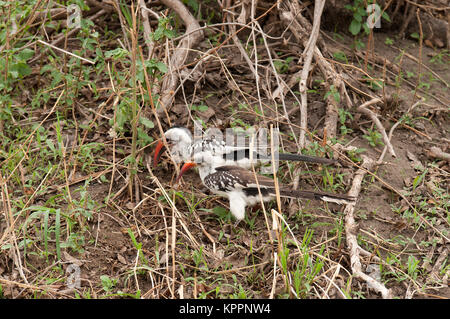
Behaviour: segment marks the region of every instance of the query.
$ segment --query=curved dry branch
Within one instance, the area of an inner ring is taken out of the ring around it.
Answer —
[[[431,147],[428,153],[428,155],[434,158],[445,160],[445,161],[450,162],[450,154],[443,151],[442,150],[441,148],[434,146],[432,147]]]
[[[316,37],[316,41],[320,41],[318,34],[314,36],[314,26],[311,26],[308,21],[301,16],[298,4],[293,3],[289,4],[289,10],[284,10],[280,9],[280,17],[285,26],[290,30],[297,41],[305,46],[305,52],[304,56],[305,60],[303,70],[293,75],[286,85],[279,86],[272,94],[276,99],[285,94],[286,90],[290,87],[295,84],[297,78],[303,78],[308,76],[306,68],[307,64],[306,58],[308,58],[307,50],[312,50],[314,59],[322,73],[324,74],[327,84],[329,90],[332,84],[337,90],[338,88],[345,97],[346,93],[345,85],[339,73],[335,72],[329,62],[323,57],[322,53],[316,45],[312,46],[311,40],[312,36]],[[338,117],[338,102],[330,95],[327,99],[327,116],[325,122],[325,130],[327,133],[327,139],[335,137]],[[305,98],[303,93],[301,108],[302,118],[300,127],[305,127],[306,114],[305,110],[306,104]],[[321,12],[320,7],[316,4],[317,14],[315,11],[315,22]],[[310,41],[303,35],[311,33]],[[306,82],[304,86],[306,90]],[[303,136],[306,132],[302,132]],[[302,139],[302,134],[299,138]],[[300,93],[302,88],[300,86]]]
[[[300,108],[301,118],[300,124],[301,128],[299,140],[300,147],[303,148],[305,145],[305,135],[307,127],[307,82],[306,84],[308,78],[312,60],[316,46],[316,42],[319,35],[320,27],[320,23],[322,12],[324,7],[325,1],[321,0],[316,0],[314,10],[314,18],[312,30],[310,37],[306,45],[304,53],[304,63],[302,71],[299,85],[299,89],[301,96],[301,104]]]
[[[375,113],[368,109],[367,107],[373,104],[380,103],[382,102],[382,100],[378,98],[374,98],[374,99],[364,103],[357,108],[357,111],[366,115],[370,117],[371,119],[375,124],[382,135],[383,139],[384,142],[387,147],[388,150],[393,157],[397,157],[389,138],[387,135],[385,130],[382,124]]]
[[[354,216],[354,212],[355,204],[348,204],[344,210],[345,218],[346,241],[349,251],[352,271],[355,276],[367,282],[368,286],[380,293],[384,299],[392,298],[392,294],[390,290],[385,287],[384,285],[362,271],[362,267],[360,259],[360,254],[361,248],[358,244],[357,239],[357,227]],[[361,184],[367,171],[371,170],[375,164],[375,162],[367,156],[363,155],[363,162],[360,169],[356,172],[351,189],[348,194],[348,195],[357,197],[361,190]]]
[[[141,13],[143,20],[144,36],[145,42],[147,46],[148,52],[148,58],[150,59],[153,53],[155,44],[152,39],[151,34],[152,32],[148,15],[149,9],[147,8],[144,0],[139,0],[138,3]]]
[[[162,3],[176,12],[183,22],[186,27],[186,34],[190,35],[181,40],[170,60],[169,66],[170,70],[166,77],[164,79],[161,86],[161,92],[160,107],[157,111],[159,115],[163,114],[172,104],[174,99],[174,92],[179,80],[176,70],[182,67],[186,59],[191,48],[201,41],[204,35],[202,30],[200,30],[200,25],[194,17],[180,1],[176,0],[161,0]],[[197,29],[199,31],[193,32],[191,31]]]

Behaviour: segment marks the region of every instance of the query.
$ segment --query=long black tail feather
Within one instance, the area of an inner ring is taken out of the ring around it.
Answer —
[[[348,204],[354,202],[357,198],[351,196],[340,194],[336,194],[316,191],[298,190],[280,189],[280,196],[284,197],[297,198],[303,198],[307,199],[320,200],[328,202],[334,202],[340,204]],[[275,194],[275,191],[272,193]]]
[[[320,157],[313,156],[300,154],[284,153],[278,153],[278,160],[283,161],[299,161],[303,162],[314,163],[329,164],[329,165],[338,163],[338,161],[337,160]],[[253,157],[255,158],[265,160],[270,160],[272,159],[271,155],[267,155],[257,154]]]
[[[279,160],[286,161],[298,161],[314,163],[331,164],[335,164],[338,162],[335,160],[322,157],[311,156],[307,155],[300,154],[280,153],[279,154]]]
[[[340,204],[347,204],[355,202],[356,198],[351,196],[340,194],[336,194],[318,191],[298,190],[285,189],[281,188],[280,191],[280,197],[297,198],[302,198],[306,199],[319,200],[327,202],[332,202]],[[261,187],[259,191],[257,187],[247,187],[242,189],[247,196],[259,196],[260,191],[262,196],[276,196],[275,188],[271,188]]]
[[[299,161],[312,163],[331,164],[335,164],[339,162],[337,160],[320,157],[306,155],[300,154],[282,153],[278,153],[278,160],[283,161]],[[230,159],[235,161],[240,160],[244,158],[250,158],[250,152],[248,148],[242,149],[233,151],[229,153],[226,153],[222,155],[224,159]],[[253,157],[254,159],[263,160],[272,160],[272,156],[270,154],[268,155],[262,154],[258,152],[254,152]]]

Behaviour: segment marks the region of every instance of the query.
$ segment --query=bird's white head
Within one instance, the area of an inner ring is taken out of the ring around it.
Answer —
[[[174,126],[166,131],[164,135],[167,142],[172,159],[177,163],[181,163],[188,160],[191,154],[191,145],[193,141],[192,134],[187,128],[178,126]],[[162,153],[164,146],[163,140],[160,140],[157,145],[155,151],[153,164],[156,166]]]

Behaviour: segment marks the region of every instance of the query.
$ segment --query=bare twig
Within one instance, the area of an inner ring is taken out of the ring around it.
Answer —
[[[429,156],[440,159],[445,160],[448,162],[450,162],[450,154],[442,151],[439,147],[434,146],[432,147],[431,147],[428,153]]]
[[[347,205],[344,211],[345,217],[345,225],[347,245],[349,249],[352,271],[355,276],[367,282],[369,287],[381,293],[383,298],[386,299],[392,298],[392,294],[390,290],[385,287],[381,282],[379,282],[362,271],[362,267],[360,259],[360,251],[361,249],[357,241],[357,226],[354,217],[354,212],[355,204],[353,203]],[[362,154],[363,159],[363,163],[358,171],[357,171],[353,180],[352,187],[348,194],[357,197],[361,190],[361,184],[366,172],[371,170],[375,163],[372,159]]]
[[[62,52],[69,55],[77,58],[83,61],[87,62],[91,64],[95,64],[95,62],[85,58],[79,56],[73,53],[57,47],[51,44],[41,40],[37,40],[37,42],[41,43],[54,49]]]
[[[388,149],[390,153],[393,157],[397,157],[390,141],[382,124],[378,118],[375,113],[368,109],[367,107],[373,104],[379,103],[383,102],[379,98],[376,98],[364,103],[357,108],[357,111],[366,115],[370,117],[375,124],[382,135],[383,139],[384,142]]]
[[[125,48],[126,50],[131,51],[131,47],[128,38],[128,34],[125,20],[122,13],[119,2],[117,0],[113,0],[112,4],[113,4],[116,11],[119,17],[120,24],[122,29],[124,42],[126,47]]]
[[[233,18],[231,14],[228,14],[227,17],[228,22],[230,23],[229,26],[232,36],[233,41],[239,50],[241,54],[241,55],[245,60],[251,71],[255,79],[258,79],[258,76],[252,62],[246,52],[242,45],[242,44],[238,37],[237,38],[236,26],[233,22]],[[245,2],[242,2],[242,9],[241,14],[240,18],[245,21],[240,21],[242,22],[246,21],[241,16],[246,15],[245,10]]]
[[[172,57],[170,65],[172,66],[172,70],[170,70],[169,74],[165,77],[161,86],[161,93],[160,108],[157,110],[158,114],[163,114],[172,104],[174,97],[174,91],[178,83],[178,76],[174,69],[182,67],[189,53],[189,49],[196,45],[203,37],[203,32],[200,30],[193,33],[187,37],[181,40]],[[199,23],[181,2],[177,0],[161,0],[162,3],[176,12],[186,26],[186,33],[190,33],[192,29],[199,29],[200,27]]]
[[[148,52],[148,58],[150,59],[153,53],[154,49],[154,43],[151,36],[151,29],[148,15],[149,11],[149,9],[147,8],[144,0],[139,0],[139,7],[141,10],[141,14],[143,19],[144,37],[145,42],[147,46]]]
[[[294,3],[290,4],[290,10],[282,10],[280,16],[280,17],[283,22],[291,31],[297,41],[303,44],[306,49],[309,43],[303,35],[311,32],[307,30],[312,30],[312,28],[308,21],[301,16],[298,4]],[[314,61],[318,64],[319,68],[324,75],[327,83],[327,89],[330,90],[332,85],[340,91],[341,95],[348,96],[345,88],[345,84],[340,75],[340,74],[335,71],[332,66],[324,57],[319,49],[315,45],[314,50]],[[325,121],[325,130],[327,134],[327,139],[335,137],[338,117],[338,103],[332,95],[331,93],[327,99],[327,115]],[[288,81],[287,85],[280,86],[274,91],[273,95],[276,97],[282,96],[287,88],[295,83],[295,79],[302,75],[303,70],[293,75],[291,80]]]
[[[314,18],[312,31],[310,37],[306,46],[303,54],[304,58],[304,62],[299,85],[299,89],[301,96],[300,114],[301,113],[300,125],[302,129],[300,132],[299,143],[301,148],[304,148],[305,144],[305,136],[307,125],[307,81],[310,69],[313,56],[316,46],[316,42],[319,35],[320,28],[320,24],[321,16],[325,2],[321,0],[316,0],[314,8]]]

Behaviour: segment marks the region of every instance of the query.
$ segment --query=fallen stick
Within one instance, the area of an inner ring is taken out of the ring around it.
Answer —
[[[203,39],[204,33],[200,30],[197,31],[190,34],[191,30],[200,29],[200,26],[198,22],[194,17],[180,1],[176,0],[161,0],[162,3],[176,12],[186,26],[186,33],[190,35],[182,39],[179,44],[170,60],[170,65],[172,69],[163,80],[160,92],[161,92],[160,107],[156,112],[160,115],[167,111],[173,102],[175,89],[178,83],[178,76],[176,70],[183,66],[186,59],[191,48]]]
[[[434,158],[445,160],[448,162],[450,162],[450,154],[442,151],[439,147],[433,146],[433,148],[432,146],[428,152],[428,155]]]
[[[360,254],[361,248],[358,244],[357,239],[357,227],[354,216],[355,203],[352,203],[347,205],[344,211],[345,217],[345,222],[346,240],[350,256],[350,261],[352,272],[356,278],[359,278],[367,282],[368,286],[381,294],[384,299],[388,299],[392,298],[392,294],[390,290],[386,288],[383,284],[362,271],[362,267],[360,259]],[[361,185],[366,172],[372,169],[375,164],[373,160],[362,154],[363,161],[361,168],[357,171],[353,180],[352,187],[347,195],[357,197],[361,190]]]
[[[369,106],[373,104],[380,103],[383,101],[379,98],[375,98],[371,100],[364,103],[357,108],[357,111],[370,117],[371,119],[377,127],[381,134],[382,134],[383,140],[388,150],[393,157],[397,157],[392,145],[387,135],[384,127],[381,123],[376,114],[367,108]]]
[[[139,0],[138,3],[141,13],[143,20],[144,37],[146,45],[147,45],[148,53],[148,59],[150,59],[153,53],[154,49],[154,43],[151,34],[152,32],[149,20],[148,13],[149,9],[147,8],[144,0]]]
[[[229,27],[231,32],[233,41],[239,50],[241,54],[242,58],[244,58],[251,71],[251,73],[255,79],[258,79],[258,76],[252,62],[249,57],[244,48],[240,40],[237,35],[236,29],[236,25],[234,24],[233,23],[233,18],[231,14],[227,15],[227,19],[228,23],[230,23]],[[240,5],[242,6],[242,10],[241,14],[239,18],[243,19],[242,23],[243,22],[245,22],[246,18],[245,19],[246,12],[245,8],[245,4],[244,2]],[[230,5],[228,2],[228,6]]]
[[[69,55],[77,58],[83,61],[87,62],[91,64],[95,64],[95,62],[77,55],[73,53],[55,46],[51,44],[46,42],[39,39],[37,42],[41,43],[54,49],[62,52]]]
[[[299,89],[301,97],[300,114],[301,115],[300,124],[301,129],[300,132],[299,143],[301,148],[305,148],[305,136],[307,125],[307,81],[309,74],[314,53],[316,46],[316,42],[319,35],[320,27],[320,22],[323,9],[325,1],[320,0],[316,0],[314,8],[314,17],[312,31],[309,39],[305,47],[304,54],[304,63],[302,71],[299,85]]]
[[[313,32],[313,26],[301,15],[299,5],[295,2],[288,3],[289,10],[282,10],[280,16],[283,23],[292,33],[298,42],[303,44],[304,48],[308,48],[308,41],[304,35]],[[314,50],[313,57],[319,68],[325,77],[328,91],[330,90],[332,85],[340,91],[341,95],[347,98],[347,105],[349,100],[348,95],[345,88],[345,84],[340,74],[335,71],[332,66],[324,57],[322,53],[317,46],[314,46]],[[327,133],[327,139],[330,139],[336,136],[338,116],[338,109],[339,105],[331,93],[327,98],[327,114],[325,122],[325,129]],[[285,94],[286,90],[295,83],[297,78],[302,76],[303,70],[294,74],[287,83],[277,87],[273,94],[274,98],[278,98]],[[320,42],[320,38],[316,40]],[[302,124],[300,126],[304,128]]]

